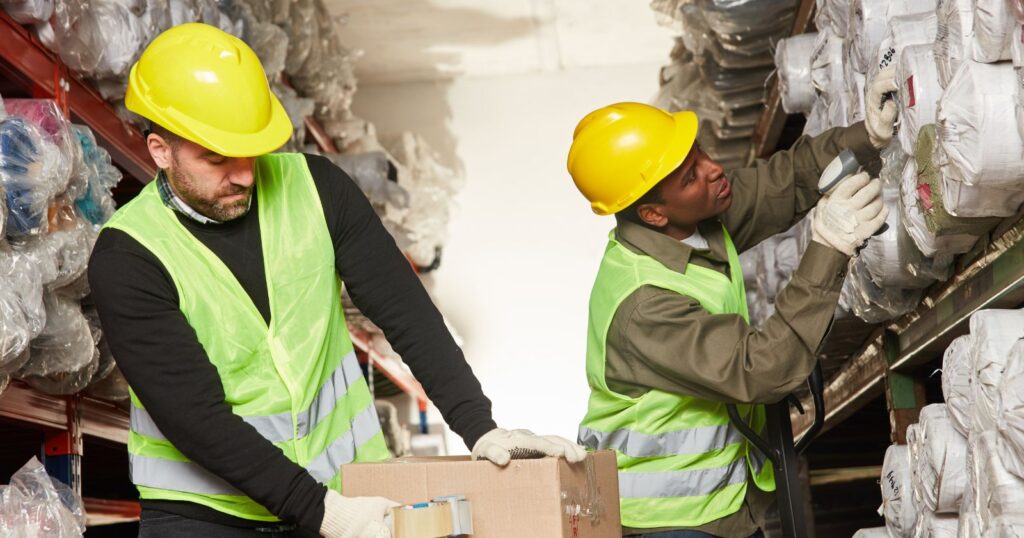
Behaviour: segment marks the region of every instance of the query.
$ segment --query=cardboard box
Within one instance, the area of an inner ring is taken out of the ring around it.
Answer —
[[[621,534],[616,459],[612,450],[591,453],[581,464],[570,465],[562,459],[550,458],[511,461],[505,469],[486,461],[473,462],[467,457],[414,457],[374,463],[347,464],[342,467],[343,494],[349,496],[382,496],[404,504],[415,504],[446,495],[462,495],[471,503],[475,538],[521,538],[525,536],[541,538],[619,538]]]

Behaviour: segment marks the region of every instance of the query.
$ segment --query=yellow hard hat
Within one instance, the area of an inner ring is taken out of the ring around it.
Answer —
[[[230,157],[247,157],[263,155],[279,148],[290,138],[293,128],[285,110],[271,91],[262,65],[253,50],[241,40],[215,27],[199,23],[187,23],[165,30],[151,42],[131,69],[125,102],[128,109],[180,136],[219,154]]]
[[[697,115],[689,110],[671,114],[655,107],[639,103],[624,102],[607,106],[594,111],[583,118],[576,127],[568,158],[568,170],[580,192],[590,201],[594,212],[600,215],[614,214],[628,207],[684,162],[696,139],[699,123]]]

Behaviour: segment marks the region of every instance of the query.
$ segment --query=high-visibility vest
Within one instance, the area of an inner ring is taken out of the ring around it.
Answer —
[[[174,212],[163,204],[154,181],[114,215],[105,227],[123,230],[156,256],[173,279],[181,309],[219,375],[227,402],[235,413],[320,482],[341,492],[340,465],[355,461],[373,461],[389,458],[372,399],[348,335],[340,299],[341,283],[335,269],[335,254],[320,200],[303,155],[297,154],[274,154],[257,157],[254,168],[258,213],[271,318],[269,326],[241,285],[221,260],[181,225]],[[133,392],[128,446],[132,479],[142,498],[194,502],[243,519],[277,521],[273,513],[185,456],[163,435]]]
[[[610,237],[590,299],[586,371],[591,392],[587,413],[580,426],[579,442],[590,449],[614,449],[617,455],[622,524],[630,528],[696,527],[733,514],[741,508],[750,476],[761,491],[775,491],[773,468],[730,422],[725,403],[652,389],[639,397],[626,396],[608,388],[605,375],[607,335],[618,306],[639,287],[649,285],[692,297],[713,314],[733,313],[748,318],[742,272],[736,251],[728,232],[724,233],[732,277],[690,263],[683,274],[669,269],[651,257],[637,254]],[[763,405],[740,405],[740,413],[755,431],[762,431],[766,419]],[[701,357],[680,357],[680,360],[701,360]]]

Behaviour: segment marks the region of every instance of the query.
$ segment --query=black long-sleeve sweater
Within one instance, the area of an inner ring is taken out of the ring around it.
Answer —
[[[130,236],[118,229],[106,229],[100,234],[90,260],[88,276],[107,341],[129,384],[162,432],[186,457],[227,481],[285,521],[294,522],[309,531],[318,532],[323,517],[325,488],[233,412],[226,402],[218,374],[180,309],[174,282],[158,259]],[[495,427],[489,402],[438,312],[408,263],[351,177],[324,157],[305,155],[320,198],[336,254],[336,267],[356,306],[383,331],[395,350],[402,356],[448,424],[471,448],[484,433]],[[264,271],[256,195],[248,215],[227,223],[204,225],[178,214],[183,225],[227,265],[268,323],[271,316]],[[145,507],[229,525],[253,526],[256,522],[235,518],[194,503],[163,501],[142,501]]]

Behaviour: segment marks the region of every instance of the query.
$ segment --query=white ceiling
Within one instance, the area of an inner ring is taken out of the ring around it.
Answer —
[[[445,79],[461,76],[487,76],[559,70],[563,68],[665,62],[672,45],[671,31],[657,24],[647,0],[324,0],[332,14],[347,19],[340,28],[344,44],[364,53],[355,66],[361,83],[389,83]]]

